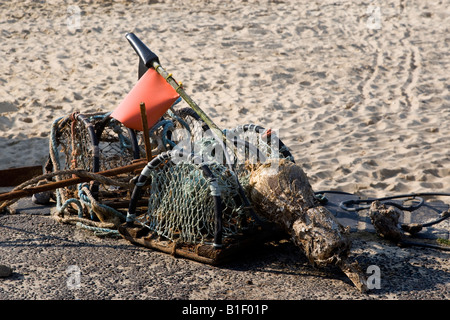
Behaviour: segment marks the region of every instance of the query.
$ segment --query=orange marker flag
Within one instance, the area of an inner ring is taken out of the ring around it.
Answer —
[[[122,123],[125,126],[132,129],[143,131],[142,119],[140,109],[140,104],[145,103],[147,115],[148,128],[152,127],[180,96],[178,94],[172,86],[165,81],[165,79],[152,68],[149,68],[120,104],[113,112],[111,116]]]

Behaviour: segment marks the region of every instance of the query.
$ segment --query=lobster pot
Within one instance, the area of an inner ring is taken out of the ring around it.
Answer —
[[[148,176],[146,180],[148,184],[148,208],[146,212],[135,219],[157,235],[177,243],[194,244],[217,244],[222,243],[223,239],[240,233],[252,223],[250,217],[246,215],[243,199],[240,194],[236,176],[224,166],[216,163],[196,163],[182,158],[178,159],[173,158],[161,165],[148,171]]]
[[[192,108],[184,108],[176,109],[172,108],[150,129],[149,136],[153,147],[152,154],[157,155],[170,150],[177,150],[198,155],[206,162],[217,162],[223,165],[231,167],[238,177],[245,185],[248,180],[250,173],[254,168],[270,159],[287,159],[294,162],[292,154],[286,145],[279,139],[276,131],[254,124],[248,124],[240,125],[232,129],[223,130],[226,140],[216,136]],[[138,144],[143,147],[141,133],[138,133]],[[141,156],[145,156],[145,150],[141,147]]]
[[[82,169],[94,173],[111,169],[131,164],[135,159],[139,159],[140,155],[135,132],[125,127],[119,122],[103,113],[89,114],[76,113],[56,120],[52,126],[50,142],[50,159],[46,167],[47,172],[61,170]],[[73,198],[83,198],[82,186],[87,187],[94,198],[102,202],[111,199],[126,198],[130,191],[111,186],[105,187],[94,181],[88,184],[66,187],[58,190],[61,203]],[[130,173],[114,177],[120,181],[127,182],[133,177]],[[59,175],[56,180],[71,178],[70,174],[65,176]]]
[[[283,143],[274,130],[266,129],[261,126],[254,124],[245,124],[225,131],[228,140],[234,143],[227,143],[227,149],[232,156],[233,167],[240,180],[243,185],[247,185],[251,172],[261,164],[273,159],[285,159],[294,162],[294,159],[288,147]]]
[[[120,234],[131,242],[168,253],[215,265],[231,259],[250,245],[277,234],[271,230],[262,230],[260,221],[246,205],[245,195],[241,191],[237,177],[228,167],[216,162],[203,162],[199,156],[192,155],[186,156],[181,152],[172,150],[159,155],[150,162],[141,173],[133,191],[126,222],[118,228]],[[147,206],[137,203],[145,195],[148,199]]]
[[[153,156],[175,149],[189,150],[193,151],[193,146],[196,141],[200,141],[203,137],[208,136],[209,128],[198,116],[193,109],[188,107],[176,109],[172,108],[149,130],[149,137]],[[137,143],[139,147],[139,152],[142,159],[146,156],[144,138],[142,132],[136,132]]]

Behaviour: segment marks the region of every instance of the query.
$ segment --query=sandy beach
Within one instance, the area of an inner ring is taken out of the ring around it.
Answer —
[[[137,57],[124,37],[127,32],[134,32],[159,56],[164,67],[183,83],[188,93],[221,128],[234,128],[237,124],[254,123],[279,130],[282,139],[305,169],[315,189],[335,189],[368,195],[443,190],[450,186],[450,125],[448,74],[448,7],[444,4],[422,4],[418,2],[379,2],[380,14],[375,9],[370,16],[370,1],[357,5],[347,1],[325,1],[318,4],[294,1],[233,3],[189,1],[182,5],[174,1],[155,2],[95,1],[79,2],[80,15],[78,21],[68,9],[72,3],[57,5],[51,1],[6,2],[1,4],[2,37],[0,127],[1,168],[41,164],[48,153],[47,140],[52,120],[74,112],[113,111],[137,81]]]
[[[450,59],[449,46],[450,8],[447,1],[328,1],[199,1],[27,1],[0,1],[0,169],[44,164],[48,155],[48,139],[52,121],[75,111],[86,113],[113,111],[137,81],[138,58],[124,36],[132,31],[159,56],[162,65],[182,83],[189,94],[219,127],[226,130],[248,122],[275,129],[306,173],[314,190],[339,190],[367,197],[419,192],[450,192]],[[437,280],[422,291],[416,282],[412,289],[391,289],[402,281],[396,280],[380,294],[364,295],[354,292],[340,279],[314,277],[322,271],[311,271],[303,258],[289,258],[290,247],[287,243],[265,256],[269,262],[253,265],[249,260],[226,271],[190,263],[120,242],[122,257],[109,264],[117,271],[130,253],[134,262],[157,254],[159,261],[152,270],[170,268],[174,278],[163,280],[178,282],[185,269],[197,289],[190,294],[189,283],[178,293],[173,293],[165,282],[165,291],[145,292],[143,296],[128,295],[115,288],[114,294],[96,295],[92,292],[75,297],[58,287],[57,293],[48,296],[38,288],[23,287],[22,294],[12,295],[17,299],[102,298],[109,299],[170,298],[193,299],[301,299],[306,297],[297,292],[292,277],[300,278],[308,299],[333,299],[339,291],[342,299],[422,299],[449,299],[449,253],[420,249],[411,256],[408,250],[367,240],[356,240],[356,252],[378,260],[373,255],[376,249],[396,255],[396,265],[400,268],[403,259],[414,259],[407,273],[413,273],[426,263],[434,263],[425,273],[429,277],[436,268],[444,281]],[[30,248],[3,246],[0,263],[23,269]],[[111,240],[88,238],[88,250],[96,246],[108,251],[113,245]],[[74,236],[67,226],[59,226],[44,217],[39,226],[49,222],[49,230],[61,229],[61,238]],[[35,272],[52,273],[50,263],[34,268],[28,266],[27,275]],[[279,289],[270,294],[262,289],[270,283],[276,283]],[[330,293],[314,293],[315,288],[331,284]],[[142,262],[126,270],[131,278],[135,268],[144,269],[148,266]],[[6,229],[15,228],[12,220],[1,220]],[[3,289],[0,298],[7,299],[13,290]],[[152,283],[143,281],[137,286],[145,291]],[[121,289],[127,287],[128,279],[119,280]],[[207,286],[194,276],[201,273]],[[256,268],[255,279],[246,278]],[[278,272],[277,268],[289,268],[287,272]],[[101,276],[112,277],[103,269]],[[20,224],[21,217],[10,218]],[[232,289],[237,280],[240,284],[237,289]],[[90,253],[82,251],[83,259]],[[270,274],[262,270],[273,268]]]

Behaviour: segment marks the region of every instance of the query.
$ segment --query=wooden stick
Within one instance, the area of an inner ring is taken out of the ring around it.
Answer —
[[[143,133],[145,145],[146,155],[148,161],[150,162],[152,158],[151,148],[150,141],[148,123],[147,119],[147,115],[145,105],[145,103],[141,102],[140,104],[140,108],[141,116],[143,127]]]
[[[94,179],[90,177],[76,177],[49,183],[44,185],[31,187],[27,187],[26,189],[18,190],[13,191],[5,193],[0,193],[0,202],[8,200],[16,199],[31,196],[34,194],[46,191],[54,190],[56,189],[65,187],[92,180]],[[96,173],[97,174],[107,177],[129,172],[136,170],[141,169],[148,163],[145,159],[144,161],[141,160],[133,164],[100,172]]]
[[[160,65],[158,61],[153,61],[152,64],[153,68],[170,84],[181,97],[197,114],[208,126],[211,130],[211,132],[216,140],[216,142],[220,143],[226,160],[226,163],[229,167],[231,171],[235,171],[231,164],[232,162],[229,155],[228,150],[227,152],[225,144],[227,137],[226,135],[213,121],[198,105],[185,91],[180,82],[180,84]],[[232,152],[235,153],[236,151],[232,149]],[[234,143],[231,140],[230,143]]]

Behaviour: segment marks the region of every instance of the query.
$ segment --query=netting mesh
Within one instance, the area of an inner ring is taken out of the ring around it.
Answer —
[[[136,187],[142,188],[137,199],[133,202],[130,189],[103,184],[97,181],[58,189],[59,208],[70,211],[77,207],[79,217],[96,218],[93,204],[106,208],[125,220],[124,214],[134,211],[133,219],[156,234],[172,241],[193,244],[213,243],[218,234],[224,238],[239,234],[254,227],[257,222],[249,209],[249,205],[244,190],[253,167],[258,163],[263,162],[270,158],[290,157],[289,152],[272,132],[255,125],[246,125],[224,131],[227,137],[226,144],[210,132],[209,128],[191,108],[176,109],[172,108],[149,131],[153,157],[163,156],[164,160],[154,166],[148,166],[145,170],[145,182],[136,183]],[[75,114],[56,120],[53,125],[50,143],[52,171],[79,168],[92,172],[104,171],[130,164],[133,160],[145,158],[145,148],[142,134],[126,128],[107,114]],[[108,207],[110,199],[119,199],[129,201],[130,205],[113,209]],[[117,181],[128,182],[136,176],[130,173],[116,176]],[[66,179],[71,177],[60,175],[57,180]],[[131,208],[131,203],[139,207]]]
[[[220,195],[222,206],[221,218],[223,236],[228,236],[236,234],[241,231],[243,226],[242,221],[246,219],[243,201],[238,192],[238,187],[235,175],[223,166],[213,162],[207,166],[212,171],[212,177],[207,177],[198,164],[186,162],[176,163],[170,162],[159,169],[152,170],[149,176],[151,192],[149,196],[147,213],[136,218],[141,222],[159,235],[171,240],[194,244],[212,242],[216,228],[214,195]],[[216,183],[210,179],[216,178]]]
[[[92,155],[92,143],[90,140],[90,135],[87,128],[82,122],[74,121],[70,115],[54,122],[50,139],[51,171],[67,170],[77,168],[82,168],[88,171],[93,171],[94,162]],[[69,186],[58,191],[64,201],[77,195],[77,186]],[[70,175],[58,175],[55,180],[61,180],[70,178]]]
[[[224,144],[211,134],[208,127],[192,113],[183,110],[175,114],[183,120],[178,122],[183,126],[187,123],[196,129],[183,134],[176,135],[174,130],[170,138],[177,142],[164,165],[151,166],[141,174],[145,177],[150,189],[147,211],[134,218],[155,233],[173,241],[191,244],[211,242],[219,227],[224,238],[239,234],[248,229],[252,229],[257,223],[246,205],[245,187],[248,183],[251,171],[257,164],[273,158],[293,158],[274,133],[258,126],[252,125],[240,126],[227,132],[228,137],[225,149],[228,155],[226,156],[223,148]],[[222,207],[220,213],[221,225],[217,226],[217,214],[213,195],[220,195]],[[212,176],[206,177],[200,166],[207,166]],[[195,162],[189,157],[185,155],[194,155]]]
[[[98,126],[96,133],[98,137],[99,155],[99,170],[103,171],[115,168],[129,164],[134,159],[138,158],[140,154],[136,154],[133,145],[133,133],[116,120],[111,118],[108,118],[103,130]]]
[[[123,166],[131,163],[139,154],[136,150],[136,145],[134,132],[125,127],[106,113],[84,114],[75,113],[59,119],[53,122],[50,139],[50,160],[46,167],[47,171],[66,171],[72,169],[80,169],[95,173]],[[73,206],[63,206],[68,201],[74,203],[79,216],[82,214],[89,217],[93,217],[92,208],[91,193],[96,200],[104,201],[108,198],[125,198],[130,191],[113,186],[109,186],[94,182],[64,187],[57,190],[57,200],[59,208],[65,208],[69,211],[73,211]],[[115,177],[117,181],[126,183],[133,178],[133,174],[122,174]],[[56,176],[56,180],[70,179],[72,175],[62,174]]]

